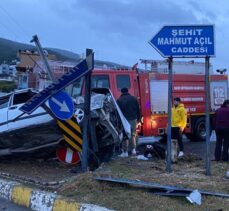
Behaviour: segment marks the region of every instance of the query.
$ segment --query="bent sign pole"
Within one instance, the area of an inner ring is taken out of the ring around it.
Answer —
[[[214,29],[214,25],[191,25],[183,26],[175,25],[173,26],[166,26],[162,27],[158,33],[153,37],[149,41],[150,45],[158,51],[162,56],[166,58],[205,58],[205,89],[206,103],[205,110],[206,116],[205,120],[206,126],[206,175],[211,175],[210,164],[210,136],[209,105],[210,101],[209,100],[209,63],[210,57],[215,57],[215,48]],[[171,169],[171,133],[170,135],[171,127],[171,105],[172,104],[168,103],[168,144],[167,148],[168,152],[167,163],[167,169],[170,173]],[[169,59],[169,69],[170,73],[168,82],[170,87],[172,83],[170,74],[172,74],[172,63],[171,59]],[[168,98],[169,102],[172,95],[172,89],[169,88]]]

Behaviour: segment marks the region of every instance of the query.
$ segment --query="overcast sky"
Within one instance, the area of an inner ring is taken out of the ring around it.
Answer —
[[[169,0],[67,0],[0,0],[0,37],[24,43],[29,43],[33,35],[37,34],[43,47],[49,47],[60,48],[80,54],[84,53],[86,48],[92,48],[95,53],[95,59],[109,61],[131,66],[141,59],[163,59],[159,53],[149,45],[148,41],[165,25],[179,25],[214,24],[215,28],[216,57],[210,60],[214,69],[221,68],[225,68],[229,69],[228,57],[229,43],[229,0],[181,0],[179,1]],[[182,59],[185,61],[190,59]]]

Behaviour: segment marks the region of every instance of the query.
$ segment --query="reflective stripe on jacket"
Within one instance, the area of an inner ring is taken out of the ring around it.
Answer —
[[[172,127],[180,127],[183,131],[186,126],[187,122],[187,112],[185,108],[184,109],[184,104],[181,104],[177,105],[177,107],[173,107],[172,110]]]

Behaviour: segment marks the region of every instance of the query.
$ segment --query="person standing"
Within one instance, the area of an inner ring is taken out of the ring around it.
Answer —
[[[132,156],[133,155],[136,155],[136,126],[139,121],[140,123],[140,112],[138,100],[128,92],[128,88],[122,88],[121,91],[121,95],[117,101],[117,103],[121,110],[123,114],[129,123],[131,127],[131,139],[130,141],[127,139],[123,141],[122,147],[123,153],[119,156],[124,157],[128,157],[128,151],[130,148]]]
[[[216,137],[215,156],[215,160],[218,161],[222,159],[224,161],[228,161],[229,155],[228,156],[229,142],[229,100],[225,100],[221,107],[220,108],[216,110],[214,118],[214,124],[216,133]],[[223,145],[223,149],[222,151],[222,147]],[[221,156],[222,153],[222,158]]]
[[[184,106],[185,105],[181,103],[181,99],[179,97],[175,97],[177,98],[174,98],[172,112],[172,123],[171,127],[172,139],[177,139],[179,148],[179,152],[178,157],[182,157],[184,154],[184,148],[182,138],[182,134],[187,123],[187,112]]]

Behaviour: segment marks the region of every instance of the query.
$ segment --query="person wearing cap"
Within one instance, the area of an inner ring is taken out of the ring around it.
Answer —
[[[185,105],[181,103],[181,99],[179,97],[175,97],[177,98],[174,98],[172,112],[172,125],[171,131],[172,135],[172,139],[177,139],[179,148],[179,152],[178,157],[182,157],[184,154],[183,150],[184,150],[182,138],[182,134],[187,123],[187,112],[184,106]]]
[[[213,123],[215,128],[216,134],[215,156],[215,161],[219,161],[222,159],[223,161],[227,161],[229,160],[229,156],[228,152],[229,148],[229,100],[225,100],[220,108],[217,109],[214,116]]]
[[[130,149],[132,155],[136,155],[136,126],[139,121],[140,123],[140,112],[138,100],[128,92],[128,88],[122,88],[121,91],[121,95],[117,101],[117,103],[121,110],[123,114],[129,123],[131,127],[131,137],[130,144],[128,139],[123,142],[122,147],[123,153],[119,156],[124,157],[128,157],[128,150]]]

